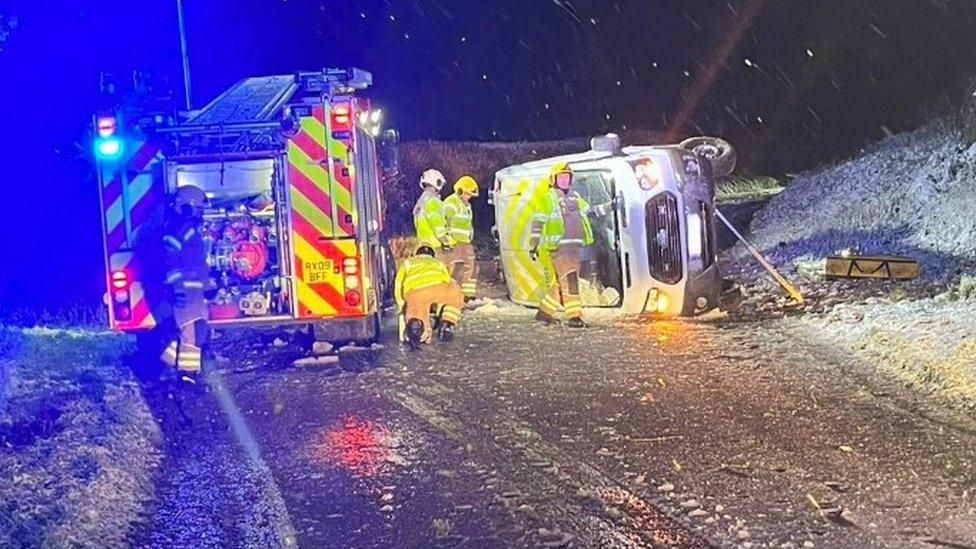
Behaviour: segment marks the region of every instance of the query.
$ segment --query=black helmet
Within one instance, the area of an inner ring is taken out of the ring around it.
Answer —
[[[428,246],[420,246],[417,250],[415,255],[426,255],[431,257],[435,257],[435,253],[432,247]]]

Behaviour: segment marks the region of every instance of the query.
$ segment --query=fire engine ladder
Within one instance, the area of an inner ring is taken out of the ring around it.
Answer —
[[[207,126],[230,125],[266,122],[271,121],[283,103],[289,99],[297,88],[294,75],[276,75],[278,76],[255,77],[245,79],[230,88],[188,119],[184,126]]]

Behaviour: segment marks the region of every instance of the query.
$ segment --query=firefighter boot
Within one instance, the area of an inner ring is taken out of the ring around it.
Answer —
[[[588,326],[582,319],[578,317],[568,319],[567,325],[572,328],[584,328]]]
[[[424,332],[424,327],[423,322],[419,319],[414,318],[407,321],[405,332],[406,334],[407,341],[411,349],[419,349]]]
[[[548,325],[555,324],[559,322],[551,315],[547,313],[540,309],[539,309],[535,316],[535,320],[540,321]]]
[[[440,330],[440,340],[444,342],[448,342],[453,341],[454,337],[454,330],[455,324],[452,322],[444,320],[442,323]]]

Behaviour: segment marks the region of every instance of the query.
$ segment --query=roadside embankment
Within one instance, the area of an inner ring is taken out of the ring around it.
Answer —
[[[788,315],[800,312],[800,321],[812,338],[840,345],[908,384],[972,406],[976,403],[976,293],[973,289],[976,272],[976,144],[946,125],[936,124],[915,131],[887,138],[863,151],[858,157],[799,175],[757,214],[750,225],[750,237],[772,263],[799,287],[808,301],[801,311],[789,308],[787,301],[740,244],[725,255],[725,273],[744,285],[748,297],[739,315]],[[873,280],[826,280],[823,274],[826,257],[849,248],[864,254],[895,254],[918,260],[922,276],[908,283]]]
[[[162,458],[161,435],[137,383],[122,360],[129,347],[126,337],[115,334],[75,329],[25,328],[0,327],[0,479],[0,546],[123,546],[128,532],[153,494],[153,476]]]

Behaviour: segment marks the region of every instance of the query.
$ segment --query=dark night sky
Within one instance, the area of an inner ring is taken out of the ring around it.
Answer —
[[[185,0],[196,106],[244,76],[319,67],[357,65],[374,72],[374,95],[406,139],[539,139],[584,135],[625,128],[663,130],[681,108],[697,76],[709,65],[724,37],[741,22],[752,0],[484,0],[214,1]],[[753,170],[775,172],[800,169],[837,156],[853,154],[860,144],[919,123],[926,107],[973,75],[976,65],[976,0],[766,0],[701,102],[684,133],[714,133],[731,138]],[[179,63],[174,0],[16,1],[0,4],[0,116],[4,129],[0,160],[7,169],[2,183],[8,203],[0,228],[8,253],[0,274],[0,302],[47,303],[57,300],[97,299],[101,291],[97,203],[85,133],[96,97],[98,71],[144,68],[179,81]]]

